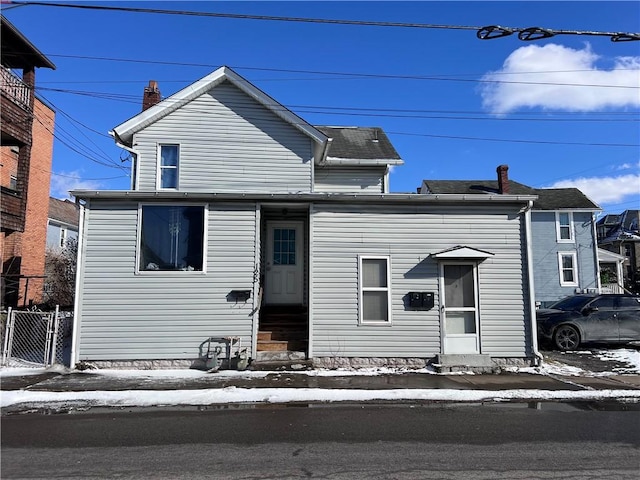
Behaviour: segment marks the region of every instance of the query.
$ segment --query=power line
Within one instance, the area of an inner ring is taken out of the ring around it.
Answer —
[[[286,105],[285,107],[300,113],[340,116],[355,116],[371,118],[407,118],[445,120],[493,121],[506,122],[514,121],[555,122],[640,122],[637,112],[589,112],[590,115],[598,114],[602,115],[627,116],[632,118],[550,118],[549,114],[562,115],[585,114],[578,112],[534,112],[529,114],[538,116],[543,113],[546,118],[518,117],[498,117],[492,114],[475,111],[459,111],[381,108],[340,107],[321,105]],[[133,95],[60,89],[38,88],[40,90],[53,91],[59,93],[87,96],[95,98],[122,101],[120,102],[139,104],[139,98]],[[86,128],[103,136],[107,136],[82,124]],[[203,110],[196,110],[204,114],[211,114],[213,113]],[[439,113],[442,115],[425,115],[428,113]],[[469,114],[482,116],[460,116]],[[191,111],[195,111],[192,107]]]
[[[450,76],[401,75],[397,74],[379,74],[344,72],[332,72],[312,70],[282,69],[237,66],[232,68],[239,70],[246,70],[272,72],[337,76],[341,79],[356,78],[417,80],[461,82],[470,83],[507,84],[540,85],[582,87],[611,88],[640,89],[640,86],[575,83],[543,82],[504,80],[489,80],[481,79],[457,78]],[[165,65],[219,68],[219,65],[177,62],[160,61],[106,57],[100,57],[73,55],[51,54],[46,55],[52,57],[71,58],[89,60]],[[510,72],[510,74],[522,74],[522,72]],[[533,73],[550,73],[548,72],[528,72]],[[627,69],[633,71],[636,69]]]
[[[435,138],[464,140],[487,141],[509,143],[534,144],[563,145],[586,146],[626,147],[639,147],[640,144],[608,143],[588,142],[562,142],[556,141],[534,140],[509,139],[472,137],[449,135],[421,134],[405,132],[386,132],[390,134],[413,136],[430,137]],[[217,113],[204,110],[191,108],[191,111],[205,115],[218,115]],[[452,117],[441,117],[438,119],[461,119]],[[361,115],[369,117],[378,117],[378,115]],[[490,117],[482,120],[490,120]],[[314,112],[322,114],[324,112]],[[182,107],[188,109],[191,107]],[[335,115],[341,113],[332,113]],[[94,161],[96,159],[89,158]]]
[[[468,140],[515,143],[538,144],[563,145],[596,146],[617,147],[640,147],[640,144],[603,143],[575,142],[566,142],[526,140],[489,138],[456,136],[446,135],[422,134],[416,133],[396,132],[386,131],[387,135],[399,135],[425,137],[449,139]]]
[[[242,14],[191,11],[109,6],[88,5],[23,1],[12,1],[17,5],[28,5],[82,9],[90,10],[172,15],[218,18],[305,23],[383,27],[455,30],[475,31],[478,39],[487,40],[509,36],[515,33],[521,41],[530,41],[548,38],[558,35],[607,36],[614,42],[622,42],[640,40],[640,33],[608,32],[581,30],[565,30],[537,27],[506,27],[498,25],[482,26],[454,25],[371,21],[315,18]]]

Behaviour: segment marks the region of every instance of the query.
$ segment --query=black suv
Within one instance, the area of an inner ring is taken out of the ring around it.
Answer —
[[[567,297],[555,303],[546,309],[540,309],[536,311],[538,334],[541,341],[550,342],[559,349],[565,351],[577,349],[583,343],[623,344],[636,341],[640,342],[640,296],[621,294],[605,294],[601,295],[585,294],[579,294]]]

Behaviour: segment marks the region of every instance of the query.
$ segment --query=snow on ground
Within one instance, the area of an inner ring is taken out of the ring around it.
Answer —
[[[145,390],[125,391],[53,392],[19,390],[2,392],[0,407],[4,408],[19,404],[25,404],[35,408],[47,408],[51,409],[68,404],[79,404],[89,407],[148,407],[155,406],[237,404],[307,402],[351,402],[374,401],[442,401],[469,402],[525,400],[530,401],[590,401],[606,399],[636,401],[640,400],[640,390],[585,390],[577,391],[563,390],[557,391],[530,389],[519,389],[496,391],[480,390],[426,389],[363,390],[294,388],[248,388],[227,387],[220,389],[154,391]]]
[[[612,370],[617,373],[640,373],[640,350],[628,349],[617,349],[615,350],[601,350],[597,351],[595,356],[600,359],[606,361],[614,361],[626,364],[628,367],[616,367]]]
[[[249,388],[228,387],[215,389],[183,390],[153,390],[58,392],[15,390],[0,392],[0,406],[4,408],[20,404],[27,405],[33,408],[55,408],[67,405],[83,405],[89,407],[110,407],[235,404],[310,402],[415,401],[445,401],[468,402],[529,400],[536,401],[603,400],[607,399],[640,401],[640,390],[559,390],[517,389],[495,391],[467,389],[397,389],[375,390],[350,389],[284,388]],[[511,367],[505,370],[514,373],[523,373],[552,376],[597,376],[624,373],[640,374],[640,352],[632,349],[610,349],[591,352],[573,352],[593,355],[603,361],[614,361],[628,366],[624,368],[614,368],[607,372],[592,372],[557,361],[548,361],[537,367]],[[140,370],[98,369],[82,371],[84,375],[95,375],[113,378],[166,379],[191,379],[213,375],[227,379],[253,379],[262,378],[282,371],[245,371],[223,370],[213,374],[197,370]],[[432,369],[364,368],[355,370],[343,369],[330,370],[326,369],[287,371],[288,375],[328,376],[370,376],[409,373],[439,375]],[[0,378],[42,374],[49,372],[65,373],[78,372],[59,366],[48,368],[0,368]]]

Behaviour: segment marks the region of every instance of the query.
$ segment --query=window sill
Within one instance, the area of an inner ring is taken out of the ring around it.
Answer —
[[[389,321],[360,321],[357,326],[365,326],[384,327],[391,327],[393,322]]]

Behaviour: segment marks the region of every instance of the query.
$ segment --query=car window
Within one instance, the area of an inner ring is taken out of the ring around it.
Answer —
[[[640,309],[640,297],[619,297],[619,304],[618,308],[621,309]]]
[[[615,296],[604,295],[598,298],[588,305],[591,307],[596,307],[601,310],[609,309],[613,309],[615,301]]]
[[[566,311],[580,311],[587,303],[594,298],[590,296],[571,296],[563,299],[553,304],[548,308]]]

